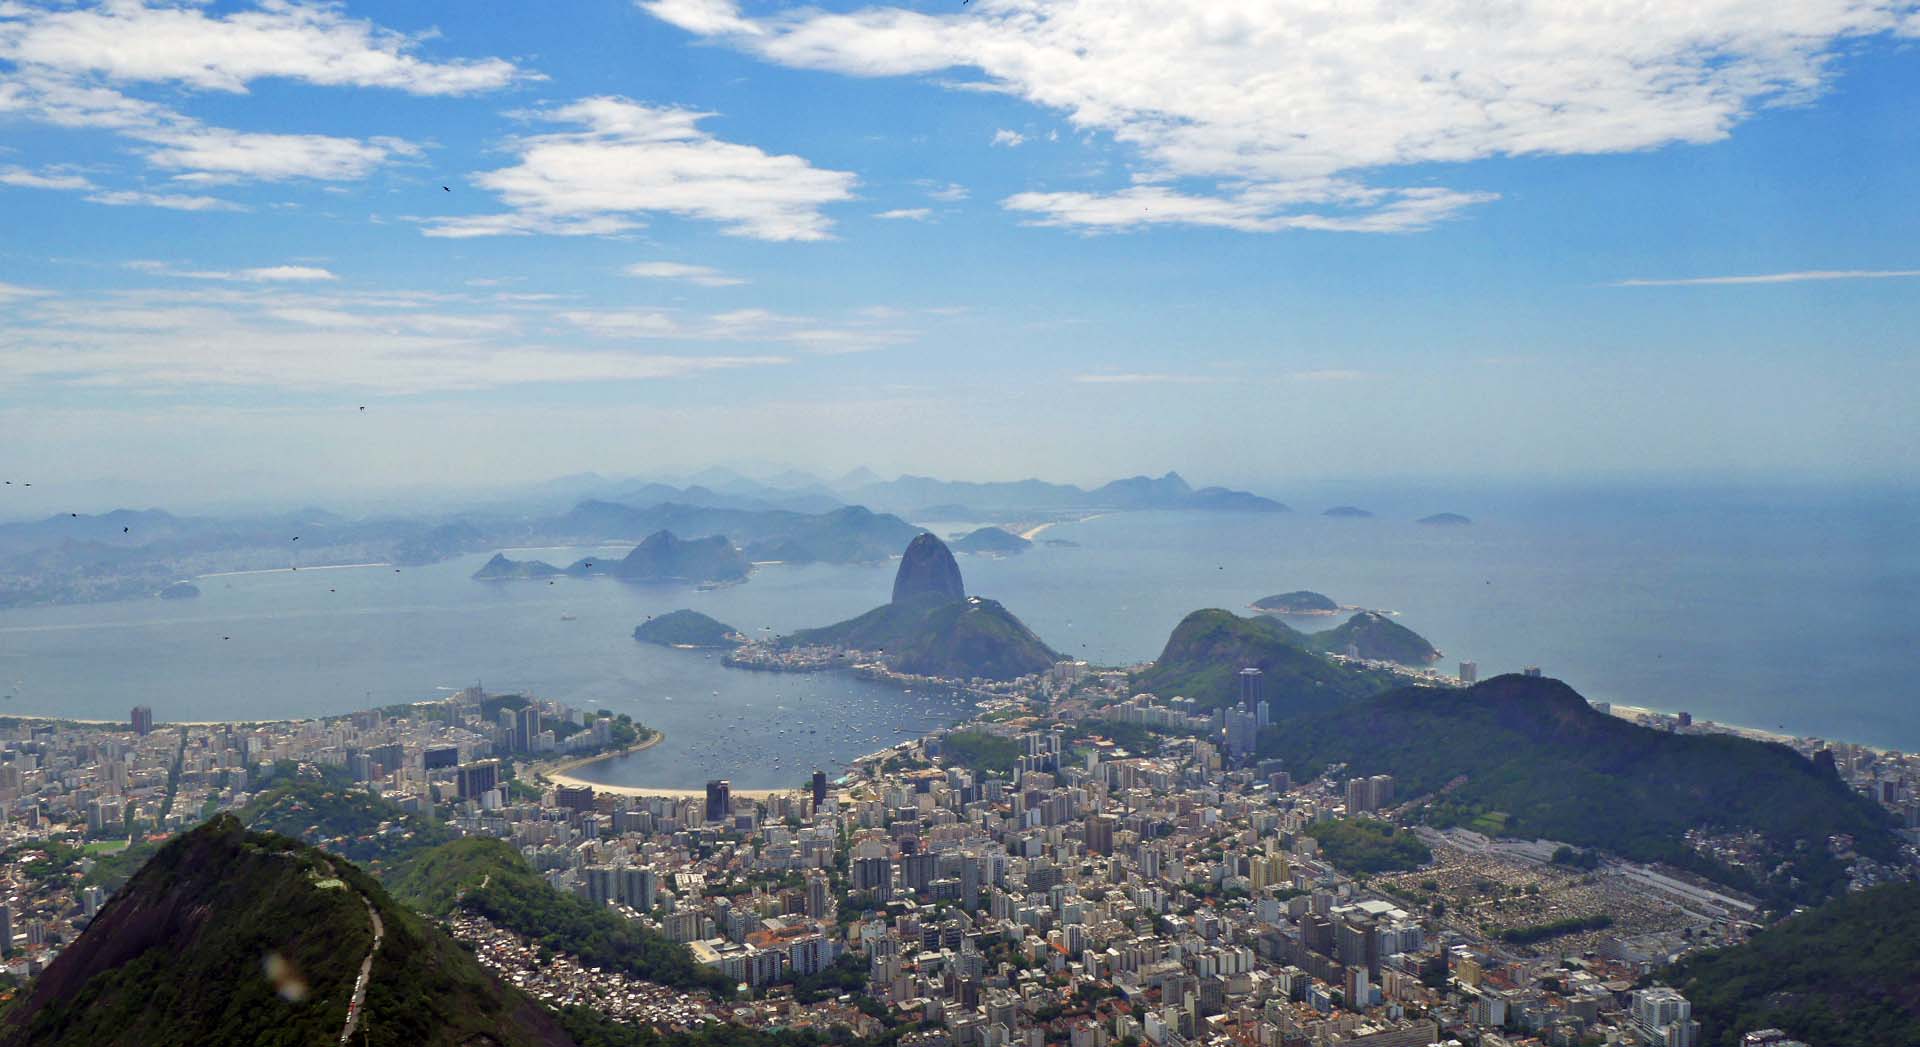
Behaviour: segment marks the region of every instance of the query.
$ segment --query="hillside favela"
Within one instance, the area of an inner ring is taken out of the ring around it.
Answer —
[[[1915,1047],[1920,1044],[1920,252],[1920,3],[1320,4],[1301,0],[587,0],[559,6],[341,0],[0,0],[0,1047]]]

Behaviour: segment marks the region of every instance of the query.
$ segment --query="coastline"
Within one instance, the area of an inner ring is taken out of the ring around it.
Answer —
[[[1068,519],[1053,520],[1042,523],[1014,532],[1020,537],[1029,541],[1034,541],[1048,529],[1059,524],[1068,523],[1081,523],[1097,519],[1111,514],[1102,512]]]
[[[665,732],[656,729],[651,738],[619,751],[569,759],[548,765],[536,764],[528,769],[532,777],[561,786],[592,788],[596,792],[632,797],[665,797],[677,799],[702,799],[705,795],[705,788],[659,787],[611,785],[581,778],[568,772],[596,763],[643,751],[656,745],[666,737]],[[787,789],[732,789],[729,794],[739,797],[761,800],[780,794],[800,791],[800,786]]]

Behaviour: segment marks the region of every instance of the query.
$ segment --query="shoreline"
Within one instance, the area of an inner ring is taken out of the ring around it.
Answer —
[[[579,777],[570,772],[595,763],[616,759],[651,748],[666,738],[666,732],[656,729],[652,737],[614,753],[605,753],[559,761],[551,765],[535,765],[527,770],[535,777],[558,786],[589,787],[596,792],[631,797],[665,797],[679,799],[705,799],[705,788],[628,786],[604,784]],[[799,786],[788,789],[730,789],[730,795],[743,798],[763,800],[775,795],[800,791]]]

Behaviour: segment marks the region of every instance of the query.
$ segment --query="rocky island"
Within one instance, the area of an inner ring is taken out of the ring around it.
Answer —
[[[158,590],[157,596],[162,599],[173,600],[194,598],[201,595],[201,591],[195,584],[181,579]]]
[[[1356,519],[1372,518],[1375,514],[1363,508],[1349,505],[1341,505],[1329,508],[1322,513],[1323,516],[1335,518]]]
[[[1005,555],[1023,552],[1032,546],[1034,542],[998,526],[985,526],[968,533],[955,541],[952,548],[958,552],[974,554]]]
[[[699,539],[679,539],[671,531],[661,530],[651,534],[620,560],[612,561],[585,558],[568,567],[567,574],[582,575],[596,573],[634,582],[726,582],[746,579],[750,565],[748,558],[721,534]]]
[[[519,561],[508,558],[501,553],[497,553],[471,576],[475,580],[491,581],[500,580],[525,580],[555,577],[565,573],[561,569],[543,561],[535,560]]]
[[[1326,595],[1313,591],[1300,590],[1264,597],[1253,602],[1252,607],[1263,612],[1295,616],[1319,616],[1336,614],[1342,609],[1340,605]]]
[[[657,617],[650,618],[635,628],[633,638],[637,641],[672,647],[691,648],[731,649],[746,643],[746,637],[733,627],[720,622],[704,614],[688,609],[679,609]]]
[[[752,668],[810,670],[852,664],[870,656],[892,673],[952,680],[1012,680],[1048,669],[1061,658],[997,601],[966,595],[959,568],[947,546],[932,534],[922,533],[909,544],[897,571],[890,602],[849,620],[820,628],[801,630],[764,645],[748,645],[729,655],[728,664]]]
[[[1448,512],[1443,512],[1423,517],[1415,522],[1429,526],[1454,527],[1467,525],[1472,522],[1470,518],[1460,514]]]

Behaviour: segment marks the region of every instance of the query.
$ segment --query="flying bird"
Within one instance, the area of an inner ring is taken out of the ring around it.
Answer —
[[[445,191],[450,193],[451,189],[444,185],[442,187],[444,192]]]
[[[129,533],[131,528],[127,526],[123,526],[123,533]]]
[[[291,540],[296,542],[299,540],[299,536],[293,536]]]

